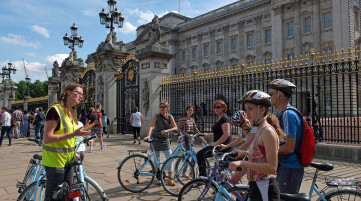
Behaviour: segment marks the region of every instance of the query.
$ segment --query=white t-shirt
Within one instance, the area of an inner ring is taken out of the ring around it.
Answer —
[[[132,122],[132,126],[135,127],[141,127],[141,113],[139,112],[135,112],[137,113],[132,113],[133,117]]]
[[[85,145],[83,142],[79,147],[77,151],[78,152],[87,150],[86,149]],[[79,144],[83,139],[83,137],[81,136],[77,136],[76,139],[76,143]],[[83,126],[83,125],[79,120],[78,123],[78,127],[76,128],[79,128]]]
[[[11,126],[11,116],[7,111],[5,113],[4,111],[1,115],[2,119],[2,126]]]

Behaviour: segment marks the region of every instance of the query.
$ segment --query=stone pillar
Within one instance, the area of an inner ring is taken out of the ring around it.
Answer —
[[[282,11],[283,7],[281,6],[276,6],[278,7],[274,7],[271,12],[272,26],[271,34],[272,40],[272,54],[273,60],[282,58],[283,56],[283,31],[282,26],[283,22],[282,17]],[[259,56],[258,54],[255,56]]]
[[[239,52],[240,58],[241,60],[245,60],[245,37],[244,30],[245,20],[242,20],[237,23],[239,32]]]
[[[59,83],[61,82],[59,77],[50,77],[48,83],[48,107],[53,104],[53,103],[57,101],[58,97],[57,96]],[[25,102],[24,103],[25,105]]]
[[[226,25],[222,27],[224,35],[223,44],[224,44],[223,49],[223,55],[228,57],[230,54],[230,43],[229,32],[230,26],[228,25]],[[223,67],[229,67],[230,65],[229,60],[227,59],[223,62],[225,62]]]
[[[323,20],[324,19],[320,18],[320,2],[317,0],[315,1],[313,1],[313,11],[312,18],[312,30],[314,38],[313,40],[314,42],[313,46],[315,52],[322,52],[321,45],[321,20]]]
[[[264,38],[266,38],[261,36],[264,36],[264,30],[262,28],[262,15],[259,15],[254,18],[256,29],[256,30],[254,34],[255,38],[255,42],[254,42],[256,53],[255,51],[256,60],[254,60],[259,62],[262,61],[262,47],[264,43]]]
[[[160,91],[160,85],[162,81],[162,78],[168,77],[170,74],[170,66],[169,62],[175,55],[169,53],[169,49],[162,46],[157,43],[151,46],[148,46],[140,50],[136,57],[139,61],[140,69],[140,112],[143,114],[144,120],[141,131],[141,135],[145,136],[148,130],[150,121],[155,114],[159,113]]]
[[[299,56],[305,53],[302,53],[301,48],[302,44],[302,40],[301,35],[302,35],[301,30],[301,24],[300,7],[300,3],[298,2],[297,1],[294,5],[294,35],[295,47],[294,52],[295,56]]]

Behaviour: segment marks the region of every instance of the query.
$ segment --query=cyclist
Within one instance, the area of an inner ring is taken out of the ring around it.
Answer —
[[[45,201],[51,200],[51,196],[53,191],[56,187],[66,181],[70,185],[72,184],[73,174],[72,168],[66,166],[75,158],[76,136],[84,136],[90,133],[90,129],[95,123],[91,124],[85,128],[77,128],[77,105],[81,102],[83,95],[83,90],[81,85],[77,84],[69,84],[63,93],[58,97],[58,102],[50,107],[46,115],[45,129],[42,154],[42,165],[45,167],[47,180],[45,194]]]
[[[254,127],[256,127],[256,131],[255,138],[250,145],[248,153],[249,161],[235,161],[230,163],[229,168],[230,170],[235,171],[237,167],[247,168],[247,177],[249,181],[249,193],[251,201],[255,201],[262,200],[266,201],[271,200],[280,200],[280,194],[278,185],[274,178],[276,173],[278,160],[277,156],[278,150],[278,139],[283,133],[279,126],[276,116],[272,114],[268,114],[268,109],[271,105],[270,97],[268,94],[258,90],[252,90],[243,95],[239,102],[243,104],[246,110],[247,117]]]
[[[212,156],[212,151],[213,147],[222,144],[228,144],[232,142],[232,138],[230,134],[230,121],[226,113],[227,113],[227,107],[226,103],[222,100],[216,100],[213,104],[213,108],[218,118],[216,123],[212,126],[212,133],[206,133],[205,132],[204,137],[208,137],[213,136],[213,142],[211,143],[206,147],[197,152],[197,159],[199,168],[200,176],[206,176],[206,163],[205,158],[208,158]],[[230,148],[223,150],[226,152],[230,150],[232,148]]]
[[[163,151],[164,154],[167,159],[172,153],[172,151],[170,147],[170,142],[167,136],[165,136],[167,133],[176,131],[178,129],[174,119],[172,115],[167,113],[168,109],[169,109],[169,105],[167,101],[161,101],[159,105],[160,110],[159,114],[154,115],[150,123],[147,135],[144,139],[144,141],[151,138],[152,139],[157,139],[157,141],[152,142],[152,145],[155,151],[158,160],[159,162],[160,156],[160,151]],[[168,171],[169,178],[172,178],[172,166],[171,166],[167,169]],[[168,185],[174,186],[175,182],[171,179],[168,180]],[[159,179],[156,184],[161,185],[161,181]]]
[[[239,153],[240,154],[236,157],[238,158],[241,156],[246,154],[247,153],[243,150],[246,150],[254,139],[255,135],[255,132],[251,132],[251,125],[250,121],[246,118],[246,114],[243,110],[239,110],[234,113],[234,114],[231,119],[234,126],[240,128],[239,131],[239,136],[238,138],[227,145],[221,144],[221,150],[228,149],[226,148],[232,147],[245,141],[245,143],[244,143],[238,147],[234,151]],[[239,184],[241,179],[246,172],[244,168],[242,171],[237,171],[232,175],[231,180],[234,182]]]
[[[291,107],[289,100],[294,93],[296,86],[292,83],[286,80],[282,79],[277,79],[273,81],[267,86],[270,88],[269,93],[271,100],[272,105],[276,107],[277,111],[279,114],[280,124],[286,136],[286,140],[281,140],[279,152],[279,163],[277,171],[277,180],[280,186],[281,193],[298,194],[302,181],[304,174],[304,168],[298,159],[295,151],[300,149],[301,139],[303,132],[302,120],[294,110],[286,110],[287,107]]]

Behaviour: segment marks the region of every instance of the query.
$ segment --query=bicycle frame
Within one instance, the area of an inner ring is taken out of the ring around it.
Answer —
[[[325,195],[319,190],[318,189],[316,183],[317,178],[318,174],[318,171],[320,170],[316,169],[316,172],[315,172],[313,180],[311,186],[309,194],[310,199],[312,197],[313,191],[317,193],[321,200],[326,201],[327,201],[323,195]]]

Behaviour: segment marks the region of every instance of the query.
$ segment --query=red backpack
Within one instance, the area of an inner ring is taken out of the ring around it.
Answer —
[[[294,150],[299,159],[299,160],[303,166],[308,167],[312,161],[315,151],[315,144],[314,131],[310,124],[309,124],[307,120],[296,108],[292,107],[287,107],[285,111],[291,109],[295,111],[302,120],[303,132],[299,151]],[[282,117],[282,115],[280,115],[280,120]]]

